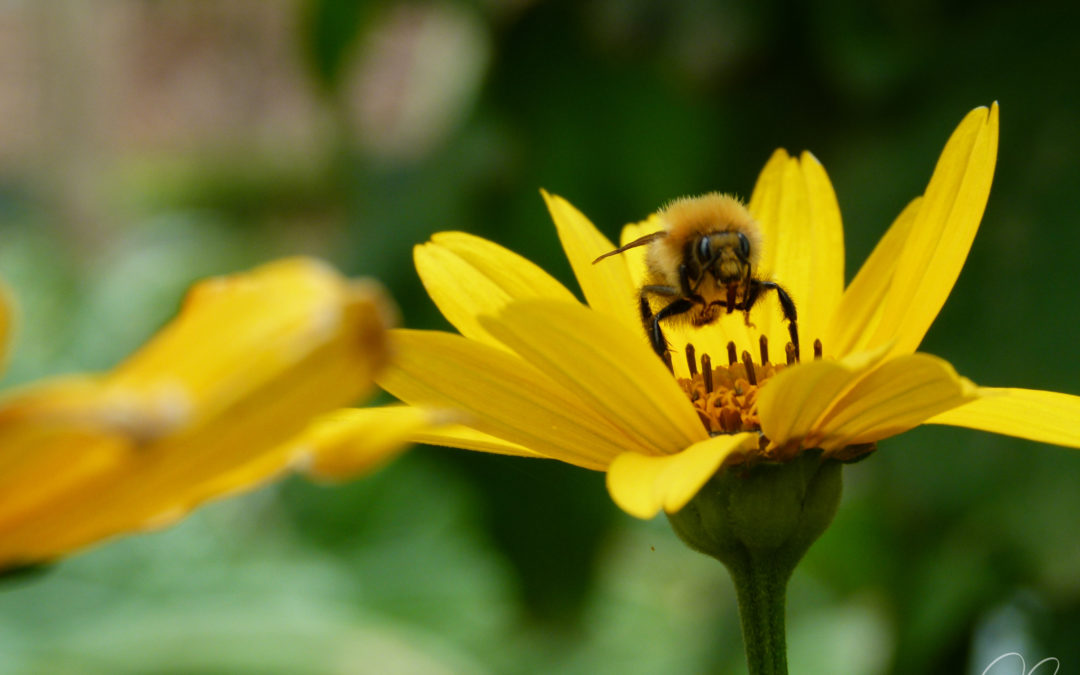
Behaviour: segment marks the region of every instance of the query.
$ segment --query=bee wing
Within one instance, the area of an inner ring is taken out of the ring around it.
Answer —
[[[649,244],[654,241],[667,235],[667,230],[661,230],[641,237],[614,250],[597,257],[592,263],[595,264],[607,257],[622,253],[632,248]]]

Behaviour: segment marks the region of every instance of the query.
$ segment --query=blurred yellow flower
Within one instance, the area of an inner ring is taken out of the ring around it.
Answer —
[[[413,436],[416,441],[490,452],[556,459],[586,468],[606,471],[609,494],[627,513],[644,518],[681,509],[723,464],[755,459],[782,462],[811,447],[843,460],[858,457],[880,440],[924,423],[957,425],[1080,448],[1080,398],[1054,392],[976,387],[940,358],[915,351],[956,281],[981,219],[990,189],[998,141],[997,104],[968,114],[947,142],[925,193],[906,207],[845,290],[842,221],[833,189],[821,164],[808,152],[796,159],[779,149],[764,167],[747,207],[765,232],[760,272],[784,285],[798,305],[803,344],[815,344],[815,358],[788,365],[768,363],[767,344],[784,345],[788,336],[780,311],[771,301],[755,304],[749,325],[736,313],[707,328],[665,328],[676,355],[674,376],[650,349],[634,302],[645,268],[641,247],[594,265],[593,260],[615,248],[581,213],[560,197],[544,195],[588,307],[582,306],[567,289],[532,263],[490,242],[462,233],[442,233],[415,250],[417,269],[432,299],[461,335],[432,331],[392,330],[395,358],[377,382],[404,402],[419,409],[456,411],[458,425],[432,426]],[[662,227],[656,216],[624,229],[624,243]],[[358,426],[381,412],[358,410],[347,413]],[[704,354],[728,364],[715,369]]]
[[[178,315],[141,349],[110,372],[98,375],[77,375],[29,385],[0,398],[0,569],[49,560],[114,534],[160,527],[175,521],[203,501],[253,488],[291,467],[311,462],[314,447],[296,436],[313,416],[354,401],[371,389],[373,376],[388,360],[387,330],[394,321],[394,309],[377,284],[347,280],[321,261],[297,258],[267,264],[247,273],[203,280],[188,293]],[[0,335],[7,343],[13,307],[6,293],[0,308]]]

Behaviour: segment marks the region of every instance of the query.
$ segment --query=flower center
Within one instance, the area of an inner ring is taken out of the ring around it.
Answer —
[[[677,380],[686,393],[710,435],[726,434],[761,430],[757,409],[757,396],[759,388],[772,376],[798,360],[793,343],[788,342],[785,349],[785,364],[770,363],[767,337],[762,335],[759,341],[759,362],[755,363],[750,351],[744,351],[739,355],[734,341],[727,344],[727,366],[713,366],[710,355],[703,353],[698,360],[693,344],[686,345],[686,356],[690,377]],[[814,358],[820,360],[822,353],[821,340],[814,340]]]

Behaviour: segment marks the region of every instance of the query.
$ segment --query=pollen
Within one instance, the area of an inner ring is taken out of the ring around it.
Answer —
[[[758,390],[772,377],[787,365],[770,363],[767,339],[761,336],[757,363],[749,351],[738,352],[734,341],[727,344],[727,365],[714,366],[710,356],[704,353],[698,358],[694,347],[689,343],[686,348],[686,355],[689,377],[679,379],[679,384],[690,399],[705,427],[711,435],[725,434],[761,430],[757,409]],[[790,354],[790,344],[786,353]]]

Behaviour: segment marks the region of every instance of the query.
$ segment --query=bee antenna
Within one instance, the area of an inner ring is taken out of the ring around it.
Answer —
[[[630,249],[648,244],[655,240],[663,237],[667,235],[666,231],[662,230],[641,237],[622,246],[614,250],[601,255],[592,261],[594,265],[601,260],[608,257],[625,252]]]

